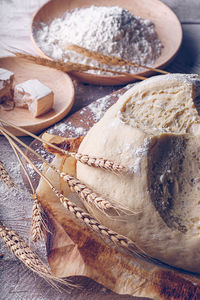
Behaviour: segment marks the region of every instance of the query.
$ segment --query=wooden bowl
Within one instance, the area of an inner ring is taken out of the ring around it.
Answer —
[[[54,19],[63,16],[66,11],[82,7],[88,7],[92,5],[101,6],[119,6],[127,9],[136,16],[140,16],[145,19],[149,19],[154,22],[156,31],[164,47],[161,55],[156,61],[153,67],[156,68],[162,68],[171,62],[179,49],[182,41],[182,30],[181,25],[178,19],[171,9],[169,8],[159,0],[125,0],[127,1],[119,0],[112,0],[108,1],[104,0],[87,0],[83,1],[79,0],[51,0],[40,8],[36,13],[32,19],[31,36],[34,45],[38,54],[44,57],[47,57],[43,51],[39,47],[34,38],[34,32],[42,22],[46,23],[50,22]],[[119,85],[134,81],[133,77],[122,75],[111,75],[113,76],[91,74],[84,72],[73,72],[73,74],[78,80],[92,84],[109,85]],[[148,70],[136,74],[138,75],[147,77],[154,73]]]
[[[37,79],[39,80],[53,90],[54,94],[54,104],[52,109],[48,112],[36,118],[32,116],[28,109],[19,108],[17,107],[10,111],[6,111],[0,110],[0,118],[6,121],[8,121],[33,133],[37,133],[59,121],[69,112],[73,104],[74,100],[74,87],[71,79],[68,75],[63,72],[31,63],[15,57],[5,57],[0,59],[0,67],[14,72],[15,79],[14,84],[20,83],[30,79]],[[26,135],[20,131],[14,129],[9,127],[8,129],[12,131],[16,135],[21,136]]]

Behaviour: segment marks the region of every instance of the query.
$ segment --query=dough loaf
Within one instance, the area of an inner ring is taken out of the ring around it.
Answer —
[[[104,116],[88,133],[82,142],[79,148],[80,153],[112,160],[126,167],[128,174],[118,175],[77,163],[77,176],[80,180],[111,201],[116,203],[120,206],[126,206],[131,212],[127,215],[122,212],[120,216],[109,217],[92,206],[85,205],[90,212],[105,225],[114,230],[129,237],[149,255],[176,267],[191,271],[200,273],[200,202],[199,198],[200,184],[200,121],[198,113],[198,104],[200,93],[200,79],[199,75],[170,74],[153,77],[137,84],[128,91],[108,110]]]

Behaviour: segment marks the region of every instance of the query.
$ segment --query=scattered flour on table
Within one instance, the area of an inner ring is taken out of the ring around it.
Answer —
[[[86,107],[82,109],[80,114],[84,114],[85,112],[85,110],[89,110],[89,111],[92,115],[92,116],[94,123],[98,122],[103,116],[109,107],[111,106],[110,99],[111,96],[109,95],[107,95],[95,101]],[[123,90],[122,89],[120,94],[118,90],[117,92],[117,96],[118,98],[126,91],[133,86],[132,82],[131,84],[128,84]],[[114,93],[113,94],[114,96]]]
[[[93,116],[93,119],[95,123],[101,119],[106,111],[110,105],[109,101],[110,97],[110,95],[108,95],[103,98],[99,99],[93,103],[91,103],[88,107]]]
[[[110,95],[107,95],[93,102],[89,105],[81,109],[80,114],[80,124],[83,126],[77,126],[69,120],[66,124],[61,121],[61,122],[55,125],[46,131],[50,134],[56,134],[61,136],[65,136],[72,137],[78,137],[84,135],[86,135],[88,130],[88,126],[90,127],[89,119],[86,121],[84,117],[85,114],[90,116],[91,117],[88,117],[92,119],[92,123],[95,123],[99,121],[103,116],[107,110],[111,105],[110,99],[111,99]],[[129,84],[122,90],[120,94],[117,90],[117,97],[120,97],[123,93],[134,85],[133,83]],[[114,97],[115,93],[113,93]]]
[[[57,124],[55,126],[47,131],[50,134],[57,134],[61,136],[66,136],[67,131],[69,133],[68,137],[73,137],[71,136],[78,137],[84,135],[87,133],[87,130],[82,127],[75,127],[73,124],[72,126],[72,122],[68,121],[70,122]]]
[[[138,16],[134,16],[126,9],[116,6],[101,7],[94,6],[89,7],[77,8],[71,11],[66,12],[64,16],[55,19],[49,24],[42,23],[35,29],[34,36],[38,45],[45,54],[55,59],[64,59],[66,62],[69,61],[100,67],[99,63],[92,59],[83,56],[73,51],[68,51],[63,48],[68,44],[75,44],[93,51],[97,51],[106,55],[111,55],[143,65],[153,66],[156,59],[160,56],[163,46],[156,33],[154,24],[152,21],[144,19]],[[115,71],[132,72],[138,71],[137,67],[127,66],[113,66],[109,68]],[[88,71],[93,72],[102,73],[102,71]],[[109,66],[104,65],[100,65],[105,68]]]

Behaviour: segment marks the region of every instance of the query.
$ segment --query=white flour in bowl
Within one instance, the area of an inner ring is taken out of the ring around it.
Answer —
[[[90,7],[78,8],[68,12],[62,17],[54,19],[51,23],[47,24],[42,23],[38,29],[34,32],[35,41],[45,54],[55,59],[61,59],[78,63],[87,64],[98,67],[100,66],[98,62],[89,58],[83,56],[72,51],[67,51],[62,48],[68,44],[75,44],[88,49],[94,51],[128,60],[143,65],[152,66],[161,53],[162,45],[155,31],[155,27],[152,21],[133,16],[129,11],[120,7],[102,7],[92,6]],[[110,69],[117,71],[130,72],[136,72],[139,68],[127,66],[109,66]],[[100,64],[106,68],[108,66]]]

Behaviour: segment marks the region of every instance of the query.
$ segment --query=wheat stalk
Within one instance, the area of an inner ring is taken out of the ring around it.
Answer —
[[[81,199],[85,201],[89,204],[91,203],[95,205],[98,208],[102,210],[113,209],[111,208],[115,209],[115,207],[108,201],[102,197],[93,192],[92,190],[82,183],[78,179],[73,176],[60,171],[52,165],[52,169],[67,183],[70,188],[72,192],[76,192],[80,197]]]
[[[49,282],[54,286],[57,287],[56,282],[69,286],[76,286],[67,281],[63,280],[54,276],[49,269],[38,257],[15,231],[8,229],[0,220],[0,236],[6,245],[14,255],[26,265],[30,269]],[[35,207],[35,217],[33,213],[33,222],[36,223],[32,226],[33,240],[35,241],[42,236],[41,235],[42,213],[42,208],[38,200],[36,193],[33,196]],[[20,152],[18,147],[11,139],[6,133],[1,130],[3,134],[8,140],[14,151],[18,159],[26,174],[27,174],[26,170],[16,150],[16,148]],[[30,180],[30,176],[27,176],[32,189],[34,192],[33,186]]]
[[[0,180],[4,183],[10,188],[15,186],[15,184],[12,179],[5,167],[2,161],[0,161]]]
[[[15,147],[15,145],[11,138],[4,132],[4,136],[6,137],[10,144],[22,168],[25,174],[30,186],[32,193],[31,195],[34,201],[33,207],[32,210],[32,219],[31,228],[30,233],[31,231],[31,237],[34,242],[36,242],[41,239],[42,235],[42,229],[45,223],[44,224],[43,217],[44,213],[40,203],[37,197],[37,195],[33,186],[29,175],[20,157],[19,156]]]
[[[125,167],[113,161],[103,158],[92,157],[86,154],[76,153],[70,153],[71,157],[72,156],[78,161],[82,163],[93,167],[102,168],[102,169],[116,173],[125,173],[126,171]]]
[[[40,154],[36,152],[11,133],[4,128],[0,126],[0,129],[5,136],[9,135],[11,137],[24,147],[34,154],[40,159],[47,165],[57,173],[60,177],[64,179],[69,186],[71,190],[76,192],[81,198],[89,203],[91,203],[91,202],[96,205],[96,207],[102,210],[109,209],[107,208],[112,208],[114,209],[113,205],[108,201],[98,196],[90,189],[73,176],[62,172],[43,158]],[[15,148],[22,154],[20,155],[24,155],[20,148],[15,145]],[[32,166],[32,163],[29,159],[29,162]]]
[[[31,231],[31,235],[33,242],[36,242],[42,238],[43,229],[44,223],[43,218],[44,212],[42,207],[39,201],[36,193],[32,194],[32,195],[34,202],[32,210],[32,216]]]
[[[66,62],[63,60],[55,60],[57,59],[52,60],[45,58],[37,56],[36,56],[26,53],[17,52],[9,51],[17,57],[22,59],[27,60],[35,64],[37,64],[53,68],[60,70],[64,72],[82,72],[90,70],[108,72],[116,75],[116,74],[128,76],[137,79],[141,80],[145,80],[147,78],[145,77],[134,74],[125,72],[115,71],[109,69],[87,65],[75,63],[73,62]]]
[[[78,179],[71,175],[62,172],[43,158],[40,154],[36,152],[11,133],[4,128],[0,126],[0,130],[11,137],[20,144],[34,154],[52,169],[62,178],[64,179],[72,191],[75,191],[82,199],[86,201],[90,204],[94,204],[97,208],[104,211],[104,210],[108,209],[121,210],[121,207],[116,207],[107,200],[102,197],[99,196],[95,193],[89,188],[78,180]]]
[[[31,270],[36,273],[47,281],[51,283],[52,285],[56,286],[55,282],[61,283],[68,286],[73,286],[69,281],[65,281],[61,279],[54,276],[50,270],[39,258],[16,232],[7,228],[1,221],[0,224],[0,237],[12,253],[24,264]]]
[[[71,201],[61,193],[58,192],[46,176],[39,171],[38,169],[16,144],[15,146],[17,150],[32,167],[38,174],[41,178],[43,178],[49,186],[59,199],[63,206],[78,219],[83,222],[83,223],[94,231],[98,233],[103,237],[108,239],[113,243],[121,246],[132,252],[136,255],[151,261],[155,261],[154,259],[146,255],[143,250],[138,247],[135,243],[128,238],[124,236],[119,234],[116,232],[111,230],[105,226],[101,224],[88,213]],[[5,129],[0,127],[0,131],[1,130],[3,134]]]
[[[88,213],[86,212],[81,208],[76,205],[66,197],[62,194],[57,191],[54,187],[50,187],[55,193],[65,208],[69,211],[78,219],[83,222],[94,231],[98,233],[105,238],[107,238],[112,242],[125,248],[138,255],[138,256],[147,258],[147,256],[144,252],[144,251],[137,247],[135,243],[126,237],[122,235],[121,235],[114,231],[101,224]]]
[[[64,72],[81,71],[86,71],[90,70],[90,66],[85,65],[76,63],[69,62],[65,62],[62,60],[51,60],[47,58],[44,58],[39,56],[35,56],[27,53],[15,52],[9,51],[17,57],[21,59],[27,60],[33,63],[49,67],[54,68],[58,70],[60,70]]]
[[[164,74],[168,74],[168,72],[157,68],[154,68],[150,67],[126,60],[112,56],[103,54],[98,52],[89,50],[80,46],[74,44],[70,44],[63,47],[66,50],[71,50],[76,52],[84,56],[86,56],[104,64],[111,65],[116,65],[123,66],[128,65],[143,68],[153,71],[158,72]]]
[[[37,136],[30,132],[11,123],[7,121],[0,119],[0,123],[1,122],[16,129],[21,131],[26,134],[43,143],[48,145],[53,148],[66,155],[73,157],[78,161],[82,163],[93,167],[102,168],[102,169],[116,173],[126,173],[127,171],[125,167],[117,163],[110,160],[104,158],[92,157],[86,154],[77,153],[64,150],[53,144]]]
[[[47,277],[51,278],[52,275],[50,271],[35,254],[24,241],[15,231],[11,230],[8,229],[4,224],[0,223],[0,236],[4,242],[14,255],[19,259],[29,268],[33,271],[38,273],[41,276],[46,278]]]

